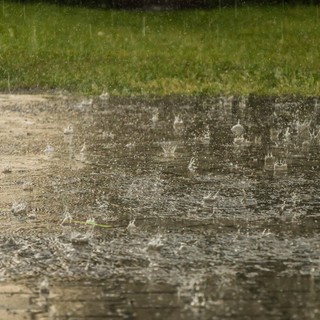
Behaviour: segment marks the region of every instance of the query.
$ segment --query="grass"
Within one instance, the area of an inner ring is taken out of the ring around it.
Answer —
[[[277,7],[247,7],[205,11],[132,12],[63,7],[45,4],[32,4],[26,5],[2,1],[0,8],[0,90],[5,91],[64,89],[74,93],[93,95],[106,91],[115,95],[126,95],[207,94],[211,95],[224,94],[281,94],[320,95],[320,82],[319,35],[320,19],[317,6]]]

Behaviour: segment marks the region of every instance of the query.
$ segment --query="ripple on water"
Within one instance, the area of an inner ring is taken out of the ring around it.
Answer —
[[[285,315],[302,319],[318,318],[319,264],[319,144],[315,142],[318,125],[309,102],[268,99],[268,108],[256,97],[200,98],[175,98],[123,101],[108,96],[107,103],[100,99],[53,99],[30,102],[0,103],[4,113],[0,120],[2,165],[0,191],[1,250],[0,291],[4,307],[0,307],[0,318],[26,317],[79,318],[127,318],[192,319],[198,317],[221,319],[233,317],[282,319]],[[10,279],[22,281],[13,285]]]

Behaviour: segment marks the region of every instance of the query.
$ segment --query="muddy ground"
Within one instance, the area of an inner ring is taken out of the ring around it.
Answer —
[[[218,97],[186,98],[182,97],[125,99],[103,97],[90,100],[65,96],[0,95],[0,211],[0,319],[293,319],[318,319],[320,311],[319,176],[320,124],[320,109],[315,98],[296,98]]]

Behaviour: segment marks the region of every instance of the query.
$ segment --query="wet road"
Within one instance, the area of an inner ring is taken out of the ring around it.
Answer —
[[[1,258],[0,317],[7,319],[117,319],[318,319],[320,310],[319,190],[320,110],[316,99],[261,98],[243,97],[206,98],[120,99],[84,101],[65,97],[44,97],[35,101],[25,99],[15,100],[1,99],[0,137],[2,158],[1,165],[0,205],[1,209],[0,254]]]

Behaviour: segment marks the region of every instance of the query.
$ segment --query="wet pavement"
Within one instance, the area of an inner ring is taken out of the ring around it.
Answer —
[[[0,96],[0,141],[1,160],[0,165],[0,262],[0,319],[269,319],[318,319],[320,311],[320,228],[319,199],[320,106],[315,98],[202,97],[132,98],[125,99],[104,97],[85,100],[68,97]]]

